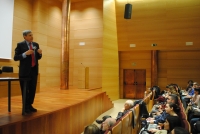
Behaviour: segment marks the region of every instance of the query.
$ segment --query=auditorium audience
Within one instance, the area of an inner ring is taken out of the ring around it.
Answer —
[[[191,80],[189,80],[188,83],[187,88],[187,92],[188,92],[185,96],[180,94],[182,94],[180,89],[178,85],[176,84],[171,84],[166,86],[166,90],[161,92],[164,93],[157,96],[157,101],[161,101],[155,106],[157,106],[152,113],[155,113],[153,118],[149,117],[145,121],[150,123],[153,124],[158,124],[158,128],[149,130],[148,129],[149,133],[160,134],[189,134],[188,130],[184,129],[187,128],[182,120],[182,116],[179,117],[178,115],[182,115],[178,113],[185,112],[185,111],[181,110],[183,106],[184,108],[187,106],[187,102],[189,99],[190,101],[188,105],[190,106],[194,105],[197,106],[200,101],[200,88],[198,87],[198,83]],[[96,123],[102,124],[101,125],[99,129],[101,129],[98,132],[97,126],[90,125],[85,128],[84,134],[96,134],[96,133],[91,130],[97,130],[97,134],[101,133],[102,134],[115,124],[118,119],[119,119],[129,111],[134,105],[133,101],[131,100],[127,100],[124,105],[124,106],[120,112],[118,113],[118,117],[115,119],[110,116],[104,116],[102,120]],[[199,118],[192,118],[190,122],[191,128],[193,131],[193,127],[196,122],[200,120],[200,116]],[[184,106],[180,105],[181,101],[180,101],[179,97],[181,98],[183,105]],[[143,100],[138,100],[139,103]],[[196,110],[200,112],[200,109]],[[139,115],[142,117],[140,113]],[[179,105],[181,108],[180,110]],[[141,108],[140,109],[142,112]]]
[[[88,125],[86,128],[85,126],[84,133],[85,134],[101,134],[100,131],[100,130],[95,124],[92,124]]]

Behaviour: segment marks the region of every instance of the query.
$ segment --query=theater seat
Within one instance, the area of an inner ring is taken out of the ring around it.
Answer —
[[[112,131],[108,130],[103,134],[111,134],[111,132]]]
[[[130,119],[129,115],[130,113],[129,112],[127,113],[121,118],[122,126],[122,134],[130,134],[132,127],[130,124]],[[132,115],[132,112],[131,113]]]
[[[186,120],[182,120],[182,127],[189,131],[189,134],[191,132],[191,128],[189,122]]]
[[[118,121],[114,124],[115,125],[110,128],[112,129],[110,129],[112,134],[121,134],[122,132],[121,133],[122,127],[122,122],[120,120]]]

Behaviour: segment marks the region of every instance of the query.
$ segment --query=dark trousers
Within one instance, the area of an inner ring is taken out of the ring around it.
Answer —
[[[32,67],[29,75],[27,76],[21,77],[20,75],[20,78],[30,78],[30,81],[27,82],[26,91],[26,106],[29,106],[33,104],[35,96],[36,89],[37,83],[37,76],[38,76],[37,74],[36,67]],[[23,98],[23,89],[24,81],[20,81],[20,84],[22,96]]]

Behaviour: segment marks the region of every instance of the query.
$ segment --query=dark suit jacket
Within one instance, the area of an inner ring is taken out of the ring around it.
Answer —
[[[23,58],[22,54],[28,50],[29,50],[28,45],[27,47],[26,41],[22,41],[24,42],[20,42],[18,43],[16,49],[15,47],[15,51],[14,60],[16,61],[20,61],[19,68],[19,77],[24,77],[29,76],[31,70],[32,60],[31,55],[27,55],[27,57],[25,58]],[[35,42],[32,42],[32,45],[36,47],[35,54],[35,59],[36,65],[37,75],[38,73],[38,60],[41,59],[42,55],[40,55],[37,51],[39,48],[39,44]]]

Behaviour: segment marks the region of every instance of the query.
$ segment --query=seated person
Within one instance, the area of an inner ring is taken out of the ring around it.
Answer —
[[[178,104],[178,96],[174,94],[170,94],[168,97],[166,102],[169,103],[173,103]],[[156,111],[152,111],[152,114],[159,115],[164,111],[166,104],[161,104],[163,105],[158,105],[157,110]]]
[[[189,134],[189,132],[185,129],[181,127],[175,127],[171,132],[171,134]]]
[[[191,89],[189,89],[187,95],[186,96],[182,96],[181,98],[183,105],[183,106],[186,110],[187,106],[187,102],[191,99],[194,94],[194,85],[193,84],[189,85],[191,86]]]
[[[193,80],[189,80],[187,84],[186,90],[187,92],[190,88],[190,85],[193,84]]]
[[[128,112],[133,106],[133,101],[131,100],[127,100],[124,105],[124,108],[122,108],[121,112]]]
[[[150,122],[152,124],[156,124],[165,122],[167,116],[169,115],[174,116],[179,116],[177,115],[180,111],[180,109],[177,105],[177,104],[169,102],[169,103],[166,104],[165,111],[159,116],[157,116],[153,118],[147,118],[147,122]]]
[[[109,131],[109,128],[113,126],[116,122],[116,119],[112,118],[107,118],[102,124],[100,130],[101,134],[104,134],[108,129]]]
[[[198,104],[200,96],[199,93],[200,95],[200,89],[198,88],[194,88],[194,94],[191,99],[189,103],[188,104],[187,108],[186,109],[186,116],[188,114],[188,110],[192,109],[191,108],[191,106],[198,106]]]
[[[168,115],[166,118],[166,120],[163,125],[164,126],[161,126],[159,127],[167,131],[167,133],[171,132],[175,127],[180,127],[181,125],[180,121],[181,123],[181,121],[179,117],[177,116]],[[149,132],[154,133],[159,133],[160,130],[158,129],[152,129],[150,130],[149,131]]]
[[[101,134],[100,131],[100,130],[95,124],[92,124],[88,125],[86,128],[85,126],[84,133],[85,134]]]
[[[131,100],[127,100],[124,105],[124,109],[123,107],[122,110],[119,112],[117,118],[116,116],[116,120],[117,120],[127,113],[133,106],[133,101]],[[102,116],[102,120],[98,120],[97,118],[96,122],[99,124],[100,124],[108,118],[111,118],[111,116],[107,115],[103,117]]]

